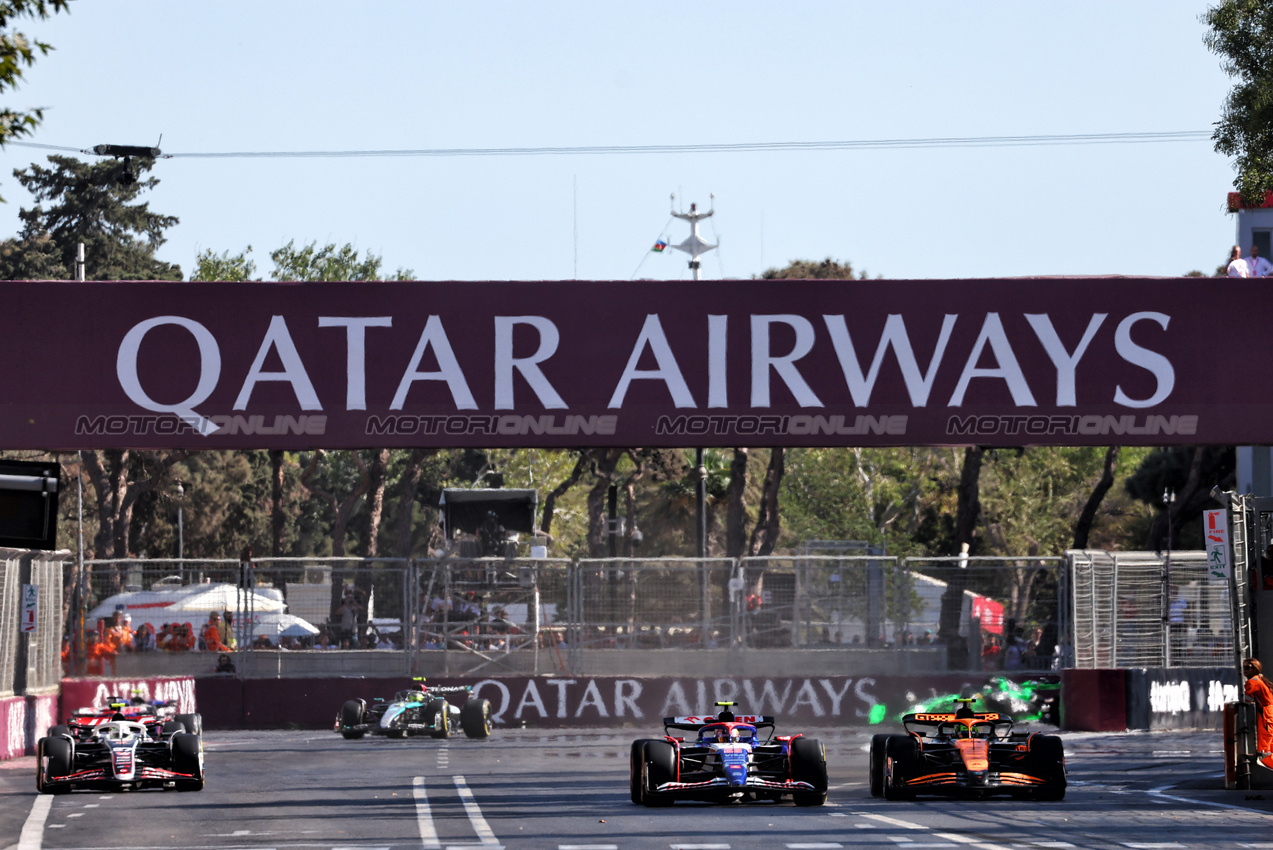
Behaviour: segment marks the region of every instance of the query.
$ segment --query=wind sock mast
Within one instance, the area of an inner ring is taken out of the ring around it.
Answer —
[[[678,213],[673,206],[671,216],[689,222],[691,230],[690,236],[681,243],[671,247],[691,255],[688,265],[692,272],[694,281],[701,280],[700,264],[699,257],[703,254],[718,247],[719,243],[711,245],[700,237],[698,221],[711,217],[714,213],[714,194],[710,195],[713,207],[706,213],[698,213],[695,202],[691,204],[689,213]],[[674,204],[676,195],[672,194],[671,199]]]

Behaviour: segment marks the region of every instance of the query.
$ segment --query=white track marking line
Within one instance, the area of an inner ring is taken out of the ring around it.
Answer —
[[[843,844],[832,842],[824,842],[822,843],[789,843],[785,845],[790,850],[836,850],[836,848],[844,848]]]
[[[920,830],[927,830],[924,826],[883,815],[860,812],[853,812],[854,815],[878,821],[894,826],[907,829]]]
[[[481,812],[473,794],[462,775],[454,775],[453,779],[460,797],[473,828],[482,845],[499,845],[498,841]]]
[[[670,845],[671,850],[730,850],[730,844],[687,844],[679,843]]]
[[[558,850],[618,850],[618,845],[614,844],[564,844],[558,846]]]
[[[427,850],[440,850],[441,845],[433,823],[430,807],[424,785],[424,777],[417,777],[413,778],[413,794],[415,799],[417,819],[422,845]]]
[[[41,794],[36,797],[29,815],[23,827],[15,850],[41,850],[44,827],[52,805],[53,797],[48,795]]]

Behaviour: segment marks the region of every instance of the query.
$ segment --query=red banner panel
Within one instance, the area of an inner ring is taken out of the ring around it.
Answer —
[[[986,280],[865,281],[220,283],[216,282],[2,282],[6,322],[0,345],[6,367],[0,375],[0,446],[10,449],[497,446],[984,445],[1236,444],[1273,442],[1273,404],[1263,390],[1273,376],[1273,287],[1266,281],[1229,279],[1031,278]]]

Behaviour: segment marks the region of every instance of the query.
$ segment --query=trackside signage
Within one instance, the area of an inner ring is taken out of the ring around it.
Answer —
[[[6,368],[0,372],[0,444],[10,449],[471,446],[698,445],[1142,445],[1273,443],[1273,402],[1250,389],[1271,383],[1273,337],[1262,324],[1273,311],[1273,287],[1230,279],[1034,278],[944,281],[479,282],[245,283],[141,282],[1,282],[8,321],[0,342]],[[1225,350],[1243,352],[1243,370],[1213,368]]]

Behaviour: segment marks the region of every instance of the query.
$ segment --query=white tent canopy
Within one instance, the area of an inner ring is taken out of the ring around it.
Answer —
[[[131,629],[136,630],[143,623],[150,623],[157,631],[164,623],[190,623],[197,629],[203,626],[212,612],[232,611],[237,621],[250,609],[255,613],[257,621],[265,614],[282,614],[287,608],[283,601],[261,591],[243,591],[229,583],[182,585],[116,594],[104,600],[89,612],[88,621],[94,625],[98,619],[109,619],[117,611],[131,615]]]

